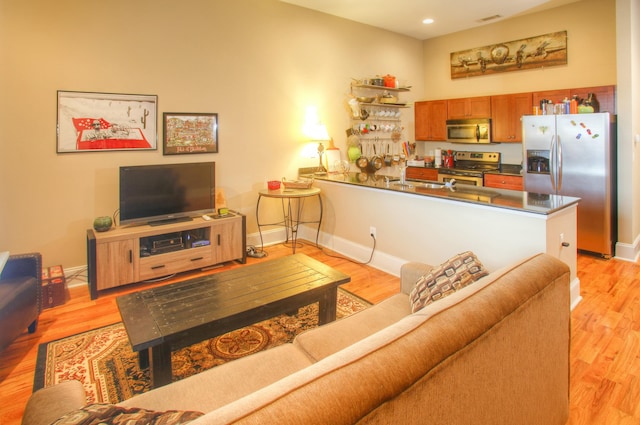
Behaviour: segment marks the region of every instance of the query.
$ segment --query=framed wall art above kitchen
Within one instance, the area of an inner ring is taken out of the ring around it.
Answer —
[[[125,94],[66,91],[57,91],[57,153],[126,150],[157,150],[157,95]]]
[[[174,113],[168,112],[163,114],[164,129],[163,150],[163,155],[208,153],[218,153],[218,113]]]
[[[561,65],[567,65],[567,30],[552,33],[470,49],[462,51],[452,52],[450,56],[451,79],[463,78],[490,74]]]

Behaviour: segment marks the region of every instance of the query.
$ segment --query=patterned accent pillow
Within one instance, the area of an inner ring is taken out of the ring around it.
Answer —
[[[456,291],[466,286],[489,274],[484,267],[474,254],[470,251],[466,251],[455,256],[438,266],[433,268],[427,273],[419,278],[413,288],[410,294],[410,301],[413,314],[428,305],[451,294]]]
[[[80,409],[75,410],[66,414],[55,421],[52,425],[114,425],[118,424],[135,425],[174,425],[185,424],[203,415],[201,412],[189,411],[172,411],[158,412],[137,408],[125,408],[111,404],[96,403],[88,405]]]

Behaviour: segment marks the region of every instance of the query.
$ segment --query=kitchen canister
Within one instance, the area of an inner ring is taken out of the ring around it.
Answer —
[[[442,152],[440,148],[436,148],[434,153],[435,155],[434,164],[435,168],[440,168],[442,161]]]

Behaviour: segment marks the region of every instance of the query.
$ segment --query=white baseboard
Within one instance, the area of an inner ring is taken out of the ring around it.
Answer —
[[[617,242],[615,246],[615,258],[621,260],[633,262],[637,262],[640,256],[640,236],[638,236],[632,244]]]
[[[247,241],[247,246],[253,246],[259,249],[261,245],[261,243],[265,246],[273,245],[284,242],[286,239],[286,231],[282,228],[277,228],[264,231],[262,231],[262,242],[259,233],[248,234],[246,237]]]
[[[339,254],[347,257],[353,260],[364,263],[368,261],[371,256],[371,251],[373,247],[373,239],[371,246],[365,246],[357,244],[345,239],[321,232],[319,238],[318,242],[321,247],[325,247]],[[399,276],[400,266],[408,261],[376,250],[368,265],[375,268],[395,276]],[[286,234],[284,229],[273,229],[262,232],[262,240],[265,247],[286,241]],[[315,243],[316,237],[316,229],[306,226],[301,226],[298,230],[298,237],[306,241]],[[247,246],[251,245],[260,248],[260,233],[247,234]]]
[[[581,302],[582,298],[581,294],[580,293],[580,282],[579,278],[576,277],[571,283],[570,288],[570,297],[571,303],[570,307],[572,311],[574,310],[577,305]]]
[[[345,239],[321,232],[319,239],[319,245],[359,262],[366,263],[371,257],[371,262],[367,265],[395,276],[399,276],[401,265],[409,261],[408,260],[393,256],[375,249],[372,257],[373,239],[371,241],[371,245],[367,246],[361,245]],[[305,227],[300,227],[299,236],[309,241],[315,241],[316,235],[316,230]]]
[[[63,270],[65,275],[67,289],[68,288],[83,286],[87,286],[88,284],[87,266],[79,266],[67,268]]]

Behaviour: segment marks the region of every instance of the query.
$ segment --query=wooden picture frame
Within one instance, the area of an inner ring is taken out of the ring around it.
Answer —
[[[542,35],[455,52],[450,53],[451,79],[465,78],[470,77],[554,66],[567,65],[567,30]]]
[[[175,113],[167,112],[163,114],[164,131],[163,138],[163,155],[185,154],[218,153],[218,113]]]
[[[135,150],[157,150],[157,95],[150,95],[65,91],[58,90],[57,95],[57,153]]]

